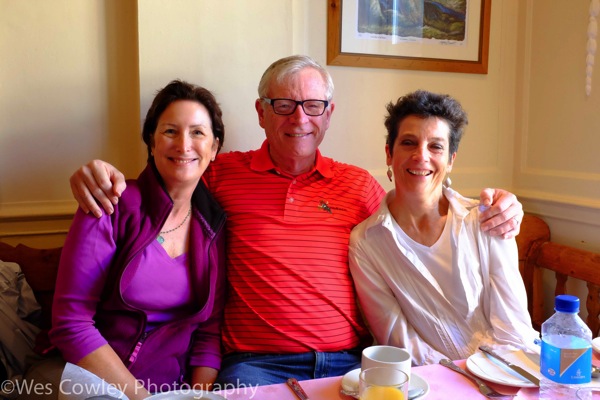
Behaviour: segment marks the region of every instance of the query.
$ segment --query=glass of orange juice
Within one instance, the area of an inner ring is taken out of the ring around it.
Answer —
[[[409,378],[406,373],[398,369],[391,367],[374,367],[362,370],[359,376],[359,400],[407,400],[407,395],[409,383]]]

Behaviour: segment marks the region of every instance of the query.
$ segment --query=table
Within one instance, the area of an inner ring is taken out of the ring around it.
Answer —
[[[481,395],[474,382],[447,368],[437,364],[413,367],[412,371],[428,382],[430,390],[423,400],[470,399],[468,400],[487,399]],[[285,384],[278,384],[258,387],[239,388],[234,391],[225,390],[219,393],[229,400],[298,400],[289,387]],[[353,400],[353,398],[339,393],[342,376],[303,381],[299,382],[311,400]],[[517,388],[496,384],[489,382],[489,386],[501,393],[515,394],[514,400],[538,400],[538,388]],[[466,360],[456,362],[460,367],[465,368]]]

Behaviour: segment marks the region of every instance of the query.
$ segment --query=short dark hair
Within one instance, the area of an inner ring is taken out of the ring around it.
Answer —
[[[152,147],[155,133],[159,119],[162,114],[171,103],[181,100],[187,100],[194,101],[206,107],[210,117],[214,136],[218,141],[217,153],[220,150],[224,142],[224,137],[225,133],[222,118],[222,112],[216,99],[210,91],[202,87],[180,80],[174,80],[162,89],[158,91],[147,113],[143,126],[142,137],[147,146],[148,156],[148,160],[152,160]]]
[[[459,144],[468,121],[467,115],[460,103],[449,95],[438,94],[423,90],[418,90],[399,98],[395,103],[389,102],[386,107],[388,114],[385,118],[385,126],[387,130],[386,144],[388,145],[390,153],[392,155],[393,146],[398,135],[398,129],[402,121],[407,117],[412,115],[422,118],[437,117],[442,119],[448,123],[450,129],[449,140],[449,156],[457,152]]]

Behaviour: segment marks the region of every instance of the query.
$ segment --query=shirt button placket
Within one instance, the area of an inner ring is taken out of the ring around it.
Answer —
[[[295,200],[293,196],[292,195],[293,191],[291,186],[296,184],[296,178],[292,179],[292,180],[288,189],[288,193],[290,193],[290,197],[289,195],[288,200],[289,203],[293,203]]]

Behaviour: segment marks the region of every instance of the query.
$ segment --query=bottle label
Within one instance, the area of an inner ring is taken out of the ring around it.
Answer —
[[[575,348],[560,348],[553,345],[542,339],[540,366],[540,370],[543,375],[554,382],[568,384],[581,384],[591,382],[592,351],[591,347]]]

